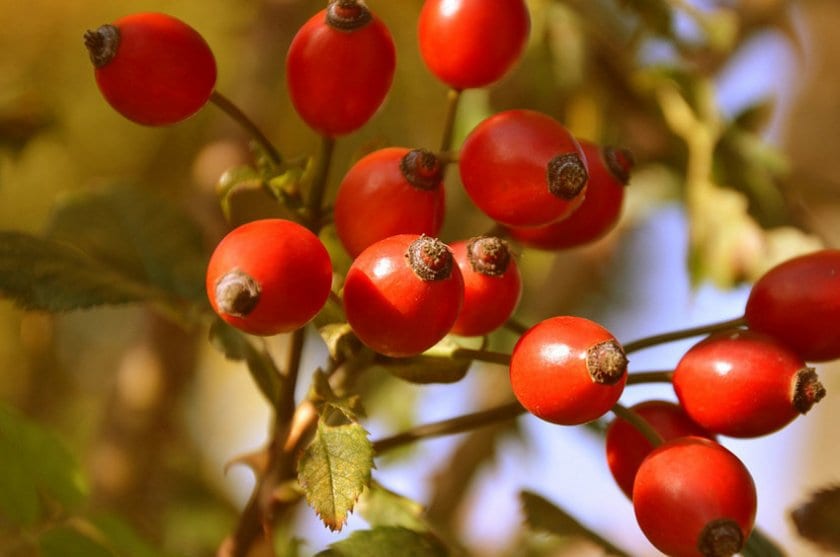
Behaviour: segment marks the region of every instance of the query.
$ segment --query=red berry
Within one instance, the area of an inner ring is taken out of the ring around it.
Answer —
[[[608,147],[602,147],[587,141],[579,141],[585,155],[589,171],[589,180],[583,202],[574,212],[562,220],[538,227],[520,228],[509,228],[510,236],[526,246],[547,250],[555,250],[569,248],[592,242],[602,237],[614,227],[620,215],[624,197],[624,189],[634,162],[629,150]]]
[[[459,166],[462,182],[471,199],[489,217],[503,224],[515,227],[544,225],[567,216],[582,203],[588,178],[585,156],[579,144],[566,128],[549,116],[529,110],[512,110],[498,113],[484,120],[471,132],[464,142],[459,157]]]
[[[317,236],[304,227],[294,222],[281,219],[266,219],[243,224],[227,234],[217,246],[209,262],[206,278],[207,293],[213,308],[222,319],[245,332],[258,335],[270,335],[294,330],[304,325],[316,315],[324,305],[330,293],[332,274],[332,266],[326,249]]]
[[[343,135],[358,129],[370,119],[382,103],[392,83],[396,61],[395,46],[388,28],[358,0],[331,0],[327,8],[317,13],[302,26],[293,39],[288,51],[286,63],[287,83],[293,105],[300,116],[312,129],[326,136]]]
[[[395,357],[405,357],[419,354],[434,345],[448,333],[456,319],[463,300],[463,279],[448,247],[437,239],[411,234],[403,234],[386,238],[365,249],[353,262],[347,274],[343,289],[343,299],[346,316],[351,327],[361,341],[379,353]]]
[[[141,13],[127,16],[85,34],[85,42],[95,67],[95,75],[98,87],[109,104],[125,117],[140,124],[155,126],[169,125],[188,118],[205,105],[214,90],[216,79],[216,63],[209,46],[197,31],[176,18],[161,13]]]
[[[621,418],[616,418],[610,424],[606,432],[605,445],[608,466],[618,486],[628,497],[632,497],[633,483],[638,469],[645,457],[654,450],[654,446],[632,424]],[[690,419],[683,409],[676,403],[658,400],[652,400],[637,404],[630,408],[648,423],[665,441],[690,435],[712,438],[711,434]]]
[[[729,557],[740,551],[753,528],[757,503],[755,486],[749,471],[737,457],[721,445],[702,437],[681,437],[664,443],[649,454],[638,469],[633,489],[633,505],[638,524],[648,539],[662,552],[675,557]]]
[[[450,332],[466,336],[479,336],[484,335],[498,328],[508,320],[513,313],[521,297],[522,289],[521,279],[516,262],[507,243],[496,237],[477,237],[467,241],[461,241],[451,244],[451,248],[464,280],[464,302],[458,317]]]
[[[693,420],[712,432],[735,437],[755,437],[774,432],[788,424],[798,415],[806,412],[825,395],[825,390],[819,381],[813,368],[808,368],[796,354],[769,336],[749,330],[739,330],[710,336],[692,347],[677,364],[673,379],[674,389],[685,410]]]
[[[840,255],[840,249],[826,249],[788,260],[769,270],[753,285],[746,305],[745,316],[750,328],[773,336],[788,345],[806,361],[819,362],[840,358]]]
[[[457,90],[487,86],[502,77],[519,58],[526,44],[530,28],[530,18],[524,0],[426,0],[419,16],[418,33],[420,52],[425,63],[436,77],[453,88]]]
[[[347,173],[339,186],[334,209],[334,220],[338,237],[350,255],[355,257],[371,244],[394,235],[408,233],[436,236],[442,226],[445,208],[445,191],[442,185],[443,170],[440,162],[434,154],[425,150],[390,147],[373,152],[356,162]]]
[[[609,410],[618,400],[625,386],[627,361],[623,349],[611,333],[596,323],[580,317],[560,316],[542,321],[524,333],[514,347],[510,365],[510,378],[514,394],[527,411],[544,420],[563,425],[576,425],[597,419]]]

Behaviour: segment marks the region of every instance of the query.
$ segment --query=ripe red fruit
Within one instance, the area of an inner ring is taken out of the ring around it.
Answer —
[[[437,239],[413,234],[403,234],[387,238],[368,247],[355,259],[347,273],[343,289],[343,302],[348,323],[362,342],[379,353],[394,357],[405,357],[419,354],[434,345],[448,333],[456,319],[463,300],[463,279],[448,247]]]
[[[745,315],[749,328],[774,336],[789,346],[806,361],[819,362],[840,358],[840,298],[840,249],[826,249],[788,260],[769,270],[753,285],[746,306]]]
[[[426,0],[419,16],[418,35],[420,52],[425,63],[436,77],[453,88],[458,90],[488,85],[502,77],[519,58],[526,44],[530,28],[530,18],[524,0],[430,0]]]
[[[337,235],[350,255],[355,257],[371,244],[394,235],[408,233],[436,236],[442,226],[445,209],[445,191],[442,184],[443,168],[439,160],[433,153],[423,150],[392,147],[378,150],[365,156],[353,165],[342,180],[335,200],[334,219]]]
[[[749,471],[737,457],[721,445],[702,437],[681,437],[664,443],[647,456],[639,468],[634,483],[632,499],[638,524],[648,539],[662,552],[675,557],[729,557],[740,551],[753,528],[757,503],[755,486]]]
[[[693,346],[678,363],[673,378],[674,389],[684,409],[693,420],[712,432],[735,437],[756,437],[777,431],[792,421],[797,415],[805,413],[826,394],[813,368],[808,368],[796,354],[771,337],[750,330],[737,330],[713,335]]]
[[[327,8],[317,13],[301,27],[291,42],[286,59],[286,77],[292,103],[300,116],[311,128],[325,136],[338,136],[354,131],[366,123],[381,105],[392,83],[396,62],[395,46],[388,28],[358,0],[332,0]]]
[[[616,418],[610,424],[606,432],[605,443],[607,463],[615,481],[628,498],[632,496],[633,484],[638,469],[645,457],[655,448],[637,428],[622,418]],[[651,400],[634,405],[629,409],[635,412],[649,424],[665,441],[686,436],[697,436],[711,438],[714,436],[692,420],[679,405],[672,402],[657,400]]]
[[[528,110],[510,110],[495,114],[481,122],[468,136],[462,146],[459,158],[460,175],[464,186],[472,201],[489,217],[505,225],[517,227],[544,225],[568,216],[582,203],[588,178],[586,158],[579,144],[563,125],[545,114]]]
[[[97,85],[108,103],[125,117],[140,124],[155,126],[169,125],[188,118],[205,105],[214,90],[216,79],[216,63],[210,48],[198,32],[180,20],[161,13],[140,13],[128,16],[85,33],[85,42],[94,65]]]
[[[270,335],[294,330],[304,325],[316,315],[324,305],[329,295],[332,277],[332,265],[326,249],[316,235],[295,222],[281,219],[266,219],[247,223],[238,227],[226,235],[217,246],[210,259],[206,277],[206,286],[209,299],[214,311],[229,324],[251,334]]]
[[[451,244],[452,253],[459,267],[464,280],[464,303],[451,332],[455,334],[467,336],[477,336],[484,335],[498,328],[508,320],[513,313],[521,297],[522,291],[521,279],[516,262],[507,243],[499,238],[482,236]]]
[[[580,144],[586,157],[589,173],[589,178],[584,200],[573,213],[561,220],[544,226],[524,228],[508,228],[511,237],[526,246],[546,250],[556,250],[574,247],[595,241],[608,233],[616,224],[620,216],[623,203],[625,187],[629,179],[629,175],[634,163],[632,155],[628,150],[610,147],[603,147],[587,141],[579,140]]]
[[[540,322],[522,335],[513,349],[510,366],[510,378],[513,391],[517,399],[529,412],[546,421],[563,425],[576,425],[597,419],[609,410],[618,400],[625,386],[627,361],[623,349],[611,333],[596,323],[580,317],[558,316]]]

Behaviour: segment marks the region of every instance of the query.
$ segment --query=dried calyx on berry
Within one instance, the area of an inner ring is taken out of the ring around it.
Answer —
[[[433,281],[446,279],[451,275],[454,261],[448,246],[438,239],[423,235],[410,244],[405,255],[407,262],[416,275],[424,281]]]
[[[814,367],[806,367],[801,369],[795,374],[793,388],[793,395],[792,399],[794,408],[801,414],[805,414],[818,402],[826,395],[826,389],[820,381]]]
[[[440,186],[443,175],[443,167],[439,158],[433,153],[425,149],[413,149],[407,153],[400,161],[400,171],[408,182],[415,187],[424,190],[434,190]]]
[[[90,59],[96,68],[101,68],[108,64],[115,56],[120,42],[120,33],[118,28],[111,24],[104,24],[94,31],[89,29],[84,35],[85,46],[88,50]]]
[[[547,166],[547,182],[549,191],[554,195],[565,200],[572,200],[584,189],[588,181],[588,172],[585,163],[576,153],[565,153],[557,156],[550,160]]]
[[[586,353],[586,363],[587,369],[593,381],[600,384],[612,385],[620,381],[626,373],[628,361],[622,346],[616,340],[608,340],[597,344],[589,348]]]
[[[697,548],[704,557],[731,557],[737,553],[743,548],[744,542],[743,534],[737,522],[730,519],[718,519],[708,523],[701,533],[698,541]]]
[[[215,286],[215,299],[219,309],[226,314],[237,317],[245,317],[255,308],[260,299],[261,287],[253,277],[238,269],[234,269],[220,277]]]
[[[612,175],[624,185],[629,183],[631,172],[635,165],[635,158],[632,152],[628,149],[620,147],[606,146],[601,148],[601,154],[605,164]]]
[[[332,0],[326,10],[326,21],[328,25],[336,29],[344,31],[352,31],[363,27],[372,21],[372,15],[364,3],[357,0]]]
[[[511,253],[509,245],[506,241],[497,237],[487,236],[480,236],[471,239],[467,244],[467,256],[471,266],[474,271],[485,275],[494,276],[500,276],[504,274],[510,263],[511,257]]]

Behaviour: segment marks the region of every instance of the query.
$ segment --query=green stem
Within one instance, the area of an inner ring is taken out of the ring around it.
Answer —
[[[477,361],[500,364],[506,366],[510,364],[511,355],[506,353],[497,352],[485,350],[477,350],[460,347],[452,351],[452,358],[471,359]]]
[[[226,97],[214,89],[209,100],[229,116],[247,132],[262,148],[275,166],[281,166],[283,161],[282,157],[276,148],[259,128],[239,107]]]
[[[646,337],[638,340],[623,344],[625,353],[629,353],[669,342],[693,337],[711,333],[718,332],[745,326],[746,322],[744,316],[729,320],[700,326],[699,326]]]
[[[460,99],[461,97],[461,91],[456,89],[449,89],[447,96],[447,103],[440,149],[440,153],[448,153],[451,149],[453,139],[455,122]]]
[[[653,371],[629,373],[626,384],[630,385],[654,383],[672,382],[674,372],[669,370],[670,371]]]
[[[440,421],[420,425],[390,437],[385,438],[373,442],[373,448],[376,455],[419,440],[434,437],[461,433],[492,424],[513,419],[524,413],[525,409],[517,402],[512,402],[491,409],[463,415]]]
[[[653,446],[657,446],[663,443],[663,439],[659,433],[643,418],[636,412],[618,403],[612,407],[612,412],[618,417],[626,421],[636,428]]]
[[[320,148],[306,203],[306,207],[309,224],[309,228],[317,235],[323,223],[321,218],[323,207],[323,202],[327,186],[327,181],[335,145],[335,139],[328,136],[322,136]]]

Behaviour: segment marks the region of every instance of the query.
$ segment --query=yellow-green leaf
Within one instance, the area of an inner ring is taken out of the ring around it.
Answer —
[[[391,491],[377,482],[373,482],[369,489],[364,492],[357,504],[357,511],[371,527],[400,527],[419,532],[427,532],[430,528],[424,517],[425,509],[420,503]]]
[[[589,540],[606,549],[611,555],[626,556],[626,554],[596,533],[587,528],[565,511],[539,495],[528,491],[521,491],[520,496],[526,518],[526,524],[533,529],[550,533],[555,535],[577,537]]]
[[[398,527],[382,527],[371,530],[354,532],[349,538],[331,545],[329,549],[316,555],[316,557],[446,557],[450,554],[445,546],[433,536]]]
[[[311,442],[304,451],[298,465],[298,480],[304,491],[307,501],[330,530],[341,530],[361,494],[370,484],[373,465],[373,450],[366,432],[362,426],[356,423],[329,425],[321,418]]]
[[[0,232],[0,295],[10,298],[21,308],[58,312],[109,304],[118,304],[158,298],[163,295],[144,284],[138,283],[73,247],[55,241],[17,232]]]

